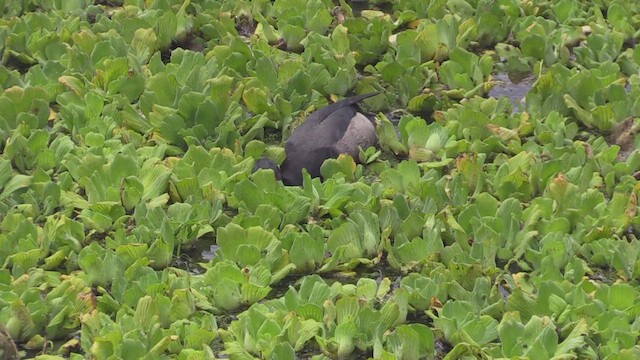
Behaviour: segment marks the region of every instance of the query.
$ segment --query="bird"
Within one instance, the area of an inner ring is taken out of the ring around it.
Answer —
[[[290,136],[285,145],[285,159],[279,168],[272,159],[264,157],[258,160],[253,168],[254,172],[260,169],[272,169],[277,180],[282,180],[285,185],[291,186],[302,185],[303,178],[301,169],[306,169],[312,177],[321,177],[320,168],[325,160],[331,158],[336,158],[341,154],[348,154],[358,162],[359,146],[364,149],[376,145],[378,140],[376,132],[375,120],[371,119],[360,112],[358,104],[361,100],[380,94],[375,92],[349,97],[327,106],[310,114],[305,122],[296,128]]]

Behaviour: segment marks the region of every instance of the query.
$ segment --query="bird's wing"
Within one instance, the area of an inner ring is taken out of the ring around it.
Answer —
[[[324,121],[331,114],[337,110],[344,107],[349,107],[365,99],[379,94],[379,92],[365,94],[349,97],[327,106],[321,109],[316,111],[309,116],[305,123],[319,123]]]
[[[337,142],[342,138],[346,131],[352,118],[356,115],[357,111],[355,104],[364,99],[377,95],[378,93],[367,94],[355,96],[344,99],[312,113],[303,124],[296,128],[289,138],[287,144],[290,149],[301,148],[317,148],[327,146],[331,146]]]
[[[324,146],[330,146],[341,140],[348,128],[353,118],[357,113],[357,108],[353,106],[346,106],[338,109],[331,113],[313,128],[315,133],[322,134],[322,139],[320,140]]]
[[[302,181],[300,172],[303,167],[307,169],[312,176],[320,176],[319,170],[323,161],[330,157],[336,157],[340,152],[334,147],[343,137],[349,126],[353,117],[357,115],[357,106],[352,106],[363,99],[379,94],[371,93],[347,98],[312,113],[305,122],[295,129],[285,144],[286,159],[281,166],[283,180],[289,184],[297,184]]]

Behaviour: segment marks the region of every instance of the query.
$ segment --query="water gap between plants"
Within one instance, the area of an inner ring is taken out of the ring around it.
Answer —
[[[489,97],[498,98],[502,96],[509,98],[514,107],[514,112],[525,111],[523,100],[531,88],[536,80],[534,74],[530,73],[514,73],[502,72],[493,75],[494,80],[498,80],[498,84],[493,87],[488,94]]]

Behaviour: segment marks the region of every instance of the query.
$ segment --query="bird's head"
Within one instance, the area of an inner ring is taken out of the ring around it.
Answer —
[[[275,161],[266,157],[263,157],[256,161],[256,162],[253,168],[253,172],[255,172],[260,169],[271,169],[274,173],[276,180],[280,180],[282,179],[280,167],[277,165]]]

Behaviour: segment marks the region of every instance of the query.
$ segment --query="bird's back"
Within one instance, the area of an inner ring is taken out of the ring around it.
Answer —
[[[364,115],[358,113],[357,102],[377,94],[372,93],[347,98],[312,113],[305,122],[296,128],[289,138],[285,146],[286,159],[281,166],[283,180],[291,185],[300,185],[302,181],[301,171],[305,167],[313,177],[320,176],[320,167],[326,159],[336,157],[343,152],[347,152],[353,156],[353,145],[348,148],[352,151],[342,151],[340,147],[348,140],[343,138],[350,127],[351,121],[358,116],[368,120]],[[362,130],[361,126],[353,127],[357,131]],[[348,141],[358,141],[357,137]],[[375,126],[371,124],[373,129],[375,137]]]

